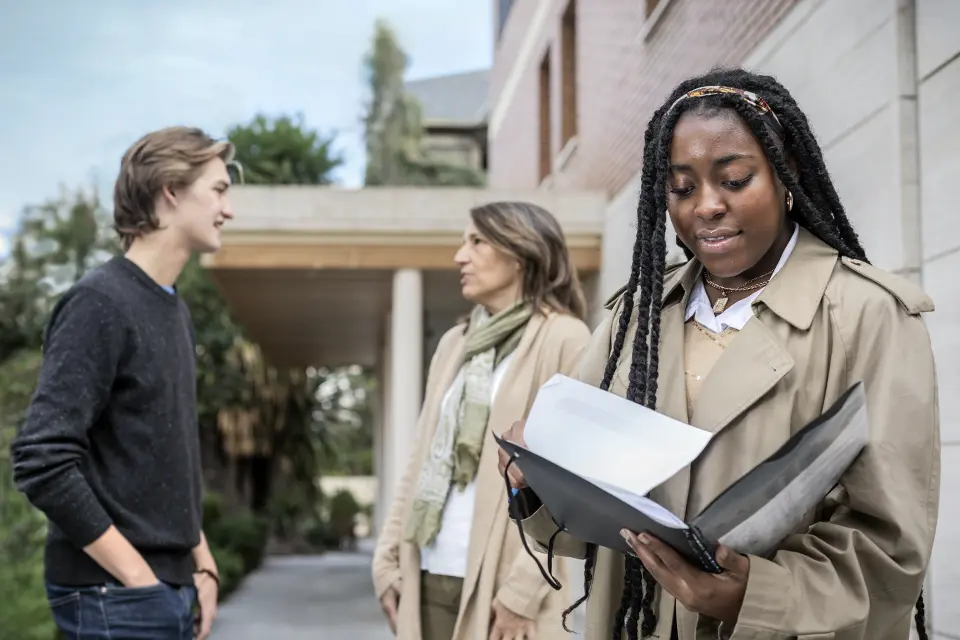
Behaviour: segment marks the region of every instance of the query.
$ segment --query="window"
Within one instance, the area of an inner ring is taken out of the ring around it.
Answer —
[[[551,136],[551,114],[550,91],[551,82],[550,63],[550,52],[548,51],[542,61],[540,68],[539,96],[540,106],[539,112],[540,128],[539,178],[541,183],[552,171]]]
[[[497,25],[497,40],[499,40],[515,0],[498,0]]]
[[[577,135],[577,67],[576,0],[570,0],[562,19],[561,47],[562,65],[561,69],[562,87],[562,145],[564,146]]]

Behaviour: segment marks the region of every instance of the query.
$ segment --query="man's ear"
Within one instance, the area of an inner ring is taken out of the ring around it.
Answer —
[[[174,188],[170,185],[164,185],[161,192],[164,200],[172,207],[176,207],[177,203],[177,197]]]

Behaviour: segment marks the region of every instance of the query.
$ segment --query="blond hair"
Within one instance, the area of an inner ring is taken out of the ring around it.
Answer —
[[[235,151],[233,145],[226,141],[217,141],[198,128],[176,126],[149,133],[133,144],[124,154],[114,191],[114,227],[121,239],[124,249],[128,249],[135,239],[158,229],[160,225],[155,208],[156,199],[164,187],[181,188],[191,185],[198,178],[203,166],[212,159],[219,157],[226,163],[231,162]]]

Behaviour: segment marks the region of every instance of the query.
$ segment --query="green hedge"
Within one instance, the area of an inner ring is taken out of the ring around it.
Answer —
[[[43,567],[43,548],[45,536],[45,521],[23,498],[10,492],[8,468],[4,468],[0,471],[5,477],[2,481],[4,494],[0,500],[0,591],[0,638],[9,638],[19,640],[49,640],[54,637],[55,630],[47,605],[44,588]]]
[[[14,489],[9,448],[19,422],[32,394],[40,364],[40,353],[23,352],[7,359],[0,366],[0,638],[22,640],[50,640],[55,637],[55,629],[46,602],[43,573],[43,549],[46,531],[45,519]]]
[[[237,588],[244,577],[262,564],[269,532],[269,523],[245,510],[229,514],[225,512],[221,498],[217,494],[209,493],[204,498],[204,530],[219,570],[221,581],[220,599],[225,598]]]

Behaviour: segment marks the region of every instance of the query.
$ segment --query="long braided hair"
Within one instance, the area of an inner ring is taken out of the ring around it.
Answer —
[[[794,197],[791,218],[842,255],[867,262],[867,257],[833,186],[820,148],[807,119],[789,92],[775,78],[738,69],[718,69],[682,82],[652,117],[645,132],[641,189],[637,210],[638,230],[632,256],[631,272],[625,291],[613,346],[604,373],[600,388],[608,390],[618,366],[632,316],[638,314],[626,398],[649,408],[656,408],[658,376],[661,309],[666,253],[667,186],[670,146],[675,125],[683,113],[690,111],[710,113],[731,109],[748,125],[783,184]],[[657,622],[653,606],[657,582],[638,558],[626,555],[622,597],[614,619],[612,640],[619,640],[624,629],[629,640],[652,636]],[[597,548],[589,547],[584,569],[584,595],[564,612],[564,618],[587,599],[592,584]],[[927,640],[922,592],[917,604],[915,620],[921,640]],[[723,87],[735,90],[692,92],[701,87]],[[690,259],[692,253],[677,238],[677,243]]]

